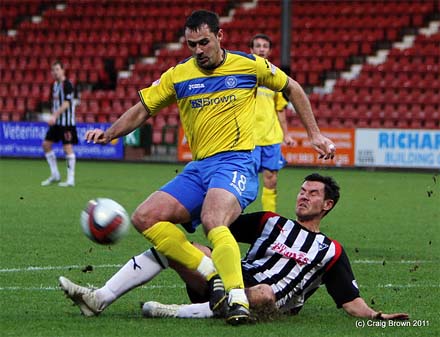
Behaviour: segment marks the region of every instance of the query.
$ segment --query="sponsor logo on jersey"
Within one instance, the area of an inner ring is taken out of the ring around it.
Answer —
[[[236,87],[238,82],[236,77],[234,76],[227,76],[225,79],[225,84],[227,88],[234,88]]]
[[[318,250],[320,251],[325,249],[329,247],[329,245],[325,243],[317,242],[318,244]]]
[[[191,106],[194,109],[201,108],[206,106],[222,104],[227,104],[236,101],[236,96],[232,94],[232,95],[225,96],[213,98],[200,98],[192,100],[190,100]]]
[[[295,260],[298,264],[298,265],[302,266],[309,263],[309,260],[307,256],[304,252],[298,251],[294,251],[289,247],[284,244],[279,242],[275,242],[271,247],[272,250],[277,253],[287,258]]]
[[[205,85],[202,83],[197,83],[193,84],[189,84],[188,89],[189,90],[198,89],[205,88]]]

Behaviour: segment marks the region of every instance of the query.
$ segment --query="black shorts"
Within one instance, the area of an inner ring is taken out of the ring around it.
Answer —
[[[45,140],[50,141],[56,143],[62,140],[62,144],[78,144],[78,138],[77,133],[76,126],[66,126],[52,125],[54,126],[50,126],[46,134],[45,139]]]

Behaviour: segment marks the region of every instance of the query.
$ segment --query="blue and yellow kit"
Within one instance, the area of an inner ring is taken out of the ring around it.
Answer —
[[[254,133],[255,121],[255,110],[257,87],[263,86],[277,92],[283,90],[287,83],[287,75],[268,61],[258,56],[239,52],[225,51],[224,62],[214,69],[210,70],[198,68],[195,58],[191,57],[169,69],[155,82],[149,87],[139,91],[141,102],[145,105],[154,117],[162,108],[176,102],[179,109],[181,122],[194,160],[199,160],[221,152],[252,150],[255,145]]]
[[[283,110],[287,106],[288,102],[283,96],[281,92],[276,92],[264,86],[258,86],[255,111],[255,118],[256,122],[255,127],[255,141],[257,146],[265,146],[283,143],[283,132],[278,117],[278,112]]]

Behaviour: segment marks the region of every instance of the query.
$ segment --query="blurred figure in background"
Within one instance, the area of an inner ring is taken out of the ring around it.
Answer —
[[[52,75],[55,80],[52,87],[52,108],[51,106],[52,115],[48,121],[49,127],[42,145],[46,159],[50,168],[50,177],[40,183],[44,187],[60,181],[60,174],[57,165],[56,155],[52,148],[53,144],[61,141],[63,145],[63,149],[66,156],[67,170],[67,180],[59,183],[58,186],[65,187],[72,187],[75,183],[75,168],[76,158],[73,149],[73,144],[78,144],[78,140],[75,119],[74,94],[73,84],[66,78],[64,66],[59,59],[52,63],[51,71]]]
[[[287,132],[286,109],[288,102],[283,96],[282,92],[276,92],[264,86],[259,86],[257,90],[255,113],[256,122],[255,131],[255,142],[256,146],[253,152],[254,157],[257,163],[259,172],[263,173],[263,185],[261,198],[262,210],[276,212],[277,186],[278,171],[284,166],[286,162],[281,153],[281,142],[291,146],[294,142]],[[266,59],[270,56],[272,48],[272,42],[269,36],[262,34],[257,34],[251,40],[249,45],[251,53],[255,54]]]

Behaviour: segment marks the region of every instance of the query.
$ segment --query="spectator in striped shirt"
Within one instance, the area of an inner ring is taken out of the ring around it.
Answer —
[[[307,299],[323,284],[338,307],[355,317],[386,320],[393,319],[408,319],[408,315],[404,313],[385,314],[369,307],[361,296],[347,256],[342,246],[336,241],[331,239],[320,231],[320,223],[323,217],[333,209],[339,198],[339,187],[333,178],[314,173],[305,178],[296,199],[296,219],[292,220],[271,212],[259,212],[241,215],[231,226],[231,231],[238,242],[249,243],[250,247],[242,261],[242,269],[248,298],[254,314],[262,313],[267,314],[277,313],[298,314]],[[142,307],[143,314],[148,317],[206,318],[215,316],[209,307],[208,287],[206,280],[199,275],[182,267],[171,260],[166,261],[158,259],[153,248],[146,252],[134,257],[107,282],[104,287],[94,291],[77,285],[63,277],[60,278],[61,287],[86,316],[97,315],[115,300],[126,292],[149,281],[168,265],[175,269],[186,283],[189,297],[193,304],[169,305],[156,302],[145,302]],[[209,257],[211,251],[202,245],[194,244]]]
[[[78,140],[75,120],[74,89],[72,83],[66,78],[64,66],[61,61],[57,60],[52,64],[51,73],[55,80],[52,87],[52,115],[48,121],[49,127],[42,145],[50,169],[51,175],[47,179],[41,182],[41,186],[48,186],[54,183],[59,182],[58,186],[65,187],[72,187],[75,183],[75,170],[76,158],[73,149],[73,145],[78,144]],[[67,164],[67,178],[65,182],[60,182],[60,175],[57,164],[56,155],[52,148],[53,144],[61,141],[62,142]]]

